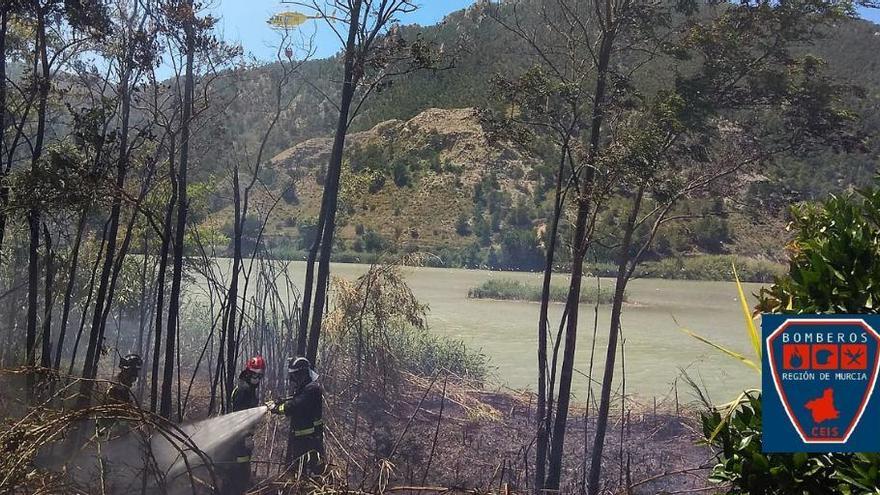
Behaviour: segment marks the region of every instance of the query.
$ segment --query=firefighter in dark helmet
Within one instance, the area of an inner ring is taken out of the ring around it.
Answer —
[[[126,404],[134,403],[131,388],[137,380],[141,369],[144,363],[139,355],[132,352],[120,359],[119,366],[119,372],[116,377],[116,381],[111,386],[108,390],[106,396],[105,403]]]
[[[323,391],[317,380],[318,376],[311,368],[310,362],[303,356],[288,360],[288,379],[292,394],[289,398],[275,401],[270,409],[272,413],[286,415],[290,420],[290,433],[288,444],[286,461],[288,464],[299,463],[302,474],[309,476],[322,474],[324,466],[323,424],[322,407]]]
[[[103,404],[108,405],[136,404],[131,388],[137,380],[144,362],[138,354],[131,353],[119,359],[119,371],[113,383],[106,392]],[[127,432],[127,423],[120,419],[109,417],[102,417],[97,420],[97,430],[98,438],[105,440],[117,437]]]
[[[248,360],[245,368],[239,375],[238,383],[231,395],[231,402],[229,412],[234,413],[259,406],[258,392],[260,384],[265,372],[265,359],[261,356],[254,356]],[[243,493],[250,487],[251,475],[251,457],[253,450],[253,436],[248,434],[235,449],[232,462],[227,470],[223,493],[229,495],[238,495]]]

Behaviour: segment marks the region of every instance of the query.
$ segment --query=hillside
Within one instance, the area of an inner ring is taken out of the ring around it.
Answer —
[[[450,14],[442,23],[432,26],[408,26],[402,29],[403,36],[412,38],[418,35],[443,47],[449,62],[455,64],[452,70],[416,72],[397,80],[394,85],[373,96],[354,122],[355,130],[366,130],[388,120],[409,120],[428,108],[482,108],[493,105],[491,79],[498,74],[513,76],[535,63],[528,46],[488,16],[483,6],[475,5],[467,9]],[[867,97],[857,104],[859,114],[865,118],[865,131],[874,136],[873,153],[863,156],[822,156],[809,160],[783,161],[773,168],[768,187],[777,187],[790,192],[794,199],[814,199],[853,184],[864,184],[873,177],[880,144],[876,137],[880,132],[880,60],[876,55],[880,49],[880,26],[867,21],[852,20],[838,24],[815,45],[803,47],[798,51],[822,57],[840,81],[847,81],[864,89]],[[295,105],[283,114],[277,130],[270,140],[269,145],[272,155],[308,139],[331,135],[334,122],[331,108],[317,90],[332,95],[339,89],[332,84],[339,66],[330,59],[309,61],[303,67],[301,77],[290,91],[298,91]],[[238,118],[222,122],[228,143],[254,144],[258,138],[259,124],[265,122],[271,107],[271,97],[266,75],[278,67],[269,65],[230,74],[236,81],[229,86],[247,97],[234,102],[227,113]],[[205,160],[212,163],[222,162],[227,149],[222,146],[210,146]],[[519,2],[519,15],[530,15],[535,8],[532,1]],[[642,79],[651,77],[651,71],[642,71]]]
[[[488,16],[481,5],[451,14],[435,27],[406,26],[404,36],[421,36],[453,54],[453,70],[409,74],[372,98],[357,118],[345,152],[350,181],[345,185],[340,205],[339,252],[377,252],[389,247],[402,251],[425,250],[442,256],[446,265],[488,264],[499,267],[536,268],[541,257],[536,234],[548,214],[549,173],[541,157],[529,157],[511,148],[489,149],[472,109],[493,106],[491,80],[496,74],[514,75],[534,63],[523,43]],[[866,134],[872,136],[867,155],[824,154],[806,158],[783,157],[772,164],[742,192],[743,201],[728,214],[681,226],[659,242],[652,258],[698,253],[775,257],[784,240],[785,207],[793,201],[814,199],[870,182],[877,172],[877,159],[880,154],[880,71],[880,26],[864,21],[848,21],[834,27],[819,43],[798,50],[823,57],[840,81],[848,81],[865,89],[865,98],[855,102]],[[300,77],[318,85],[297,81],[289,91],[298,91],[293,107],[285,111],[268,143],[269,153],[275,156],[263,179],[276,194],[294,184],[275,209],[265,234],[269,245],[295,255],[308,245],[320,204],[321,187],[332,135],[333,111],[319,93],[335,94],[334,60],[315,60],[305,63]],[[249,95],[234,101],[228,112],[237,116],[217,131],[227,138],[204,146],[198,176],[214,179],[236,149],[254,148],[272,104],[267,75],[278,67],[271,65],[233,72],[227,90]],[[211,217],[216,226],[228,222],[230,206],[218,203]],[[722,207],[709,199],[688,205],[692,212],[716,211]],[[523,2],[521,14],[535,7],[529,2]],[[266,195],[261,209],[267,210],[272,202]]]
[[[399,251],[457,251],[486,248],[503,239],[499,234],[505,225],[531,233],[530,239],[524,239],[526,246],[535,246],[537,222],[533,205],[540,186],[530,172],[537,160],[508,145],[490,146],[472,108],[459,109],[429,109],[406,121],[391,120],[349,136],[345,162],[346,178],[340,200],[339,248],[356,252],[373,252],[388,248]],[[272,159],[267,177],[271,177],[270,193],[262,198],[263,212],[273,207],[267,238],[270,245],[306,248],[319,210],[327,160],[332,143],[331,138],[312,138],[285,150]],[[211,216],[219,224],[230,215],[230,206]],[[508,252],[513,249],[510,240],[498,249],[511,256],[524,254]],[[269,199],[274,196],[284,198],[276,205]]]

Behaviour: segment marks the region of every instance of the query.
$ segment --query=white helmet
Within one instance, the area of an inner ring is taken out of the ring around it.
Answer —
[[[290,358],[288,361],[288,374],[292,375],[305,370],[308,370],[310,378],[313,381],[317,380],[319,376],[315,371],[311,369],[311,363],[307,358],[303,357],[298,357],[294,358]]]

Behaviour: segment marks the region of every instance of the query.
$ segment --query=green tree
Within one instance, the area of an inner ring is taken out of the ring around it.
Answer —
[[[544,261],[544,254],[537,244],[537,239],[535,233],[529,229],[517,229],[511,228],[504,231],[501,238],[501,252],[500,261],[502,266],[508,269],[525,270],[532,271],[542,268]]]
[[[468,236],[472,233],[470,224],[467,215],[462,212],[458,217],[455,224],[456,233],[460,236],[464,237]]]
[[[368,252],[379,253],[387,248],[387,242],[381,234],[371,229],[367,229],[363,236],[363,243],[364,249]]]
[[[409,165],[405,161],[399,160],[394,163],[392,171],[394,183],[401,188],[411,185],[412,179],[412,174]]]
[[[304,218],[299,221],[298,226],[299,237],[298,241],[300,249],[306,249],[314,243],[317,235],[317,219],[313,217]]]

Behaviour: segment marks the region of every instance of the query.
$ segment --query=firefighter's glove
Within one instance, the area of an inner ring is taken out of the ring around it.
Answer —
[[[284,402],[279,399],[269,401],[265,404],[271,414],[282,414],[283,409],[282,407]]]

